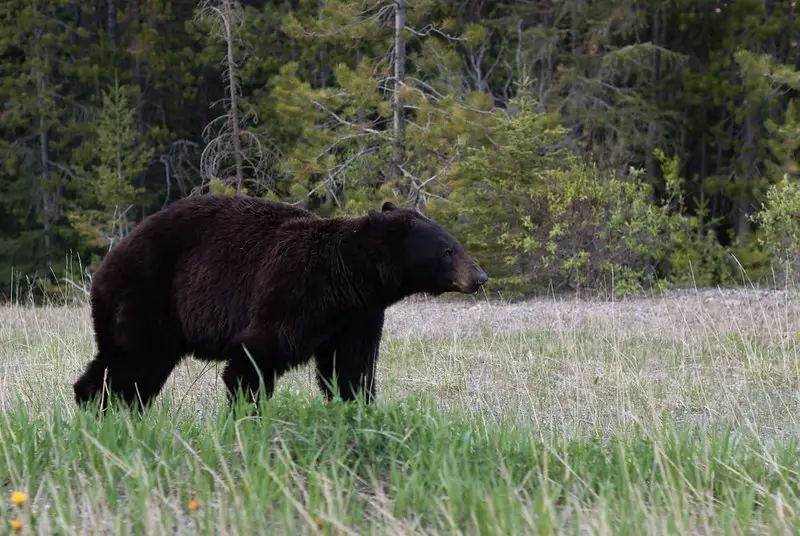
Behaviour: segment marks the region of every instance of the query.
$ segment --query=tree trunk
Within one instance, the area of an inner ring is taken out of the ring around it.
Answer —
[[[146,8],[148,6],[140,6],[140,0],[133,0],[131,4],[129,18],[129,25],[135,29],[132,35],[131,49],[133,56],[133,74],[134,82],[138,90],[135,94],[134,99],[134,113],[137,132],[143,137],[145,133],[144,110],[146,83],[143,78],[142,67],[143,46],[140,37],[143,17],[140,12],[140,7]],[[145,177],[143,173],[139,180],[139,188],[145,188]],[[145,217],[145,208],[143,205],[140,209],[140,217]]]
[[[739,168],[741,178],[746,188],[737,188],[737,199],[735,204],[736,234],[740,239],[745,239],[745,235],[750,232],[751,227],[749,217],[752,211],[751,194],[751,182],[757,177],[756,170],[756,132],[757,126],[760,122],[755,109],[747,113],[743,123],[741,158]]]
[[[658,124],[653,119],[648,123],[646,150],[646,170],[650,180],[655,182],[658,171],[654,152],[657,144],[658,134]],[[653,65],[653,70],[650,83],[656,97],[659,97],[658,90],[660,85],[661,52],[658,48],[654,54]],[[656,47],[661,46],[661,29],[662,15],[659,9],[653,16],[652,42]]]
[[[394,64],[394,84],[393,107],[393,147],[392,160],[393,180],[399,180],[403,175],[401,168],[404,157],[404,146],[405,130],[404,107],[401,91],[405,74],[405,44],[402,33],[406,22],[406,0],[395,0]]]
[[[133,0],[130,10],[130,23],[135,29],[132,38],[133,68],[135,85],[140,90],[136,92],[135,103],[135,112],[137,127],[141,135],[143,132],[142,112],[144,85],[141,73],[141,65],[142,45],[139,37],[140,27],[139,0]]]
[[[238,111],[237,88],[235,74],[236,65],[235,65],[233,36],[230,15],[222,17],[225,25],[227,48],[227,61],[230,97],[230,110],[231,124],[234,147],[234,156],[236,169],[237,189],[237,194],[241,193],[243,182],[242,157]]]
[[[40,193],[41,212],[44,232],[43,243],[45,253],[49,255],[52,247],[51,224],[51,215],[52,207],[50,177],[49,171],[48,130],[45,107],[46,89],[45,79],[48,65],[47,51],[40,48],[40,42],[41,28],[34,29],[36,54],[39,60],[34,76],[36,81],[37,111],[39,118],[39,155],[41,168]]]
[[[44,232],[44,244],[45,252],[49,254],[52,245],[50,225],[51,213],[50,185],[49,168],[48,141],[48,135],[44,107],[45,84],[42,73],[42,77],[37,83],[37,104],[39,112],[39,133],[41,170],[41,181],[42,205]]]
[[[122,166],[122,156],[119,144],[119,138],[117,138],[115,159],[117,180],[117,197],[122,190],[124,180]],[[120,114],[120,90],[117,76],[115,74],[114,102],[115,120],[115,124],[118,128],[122,120]],[[119,230],[118,240],[121,241],[124,237],[125,232],[122,214],[122,207],[116,204],[114,213],[118,220]]]
[[[117,17],[117,12],[115,4],[115,0],[107,0],[107,30],[109,34],[110,39],[114,44],[118,44],[118,40],[117,23],[116,19]]]
[[[725,111],[723,111],[718,126],[718,133],[715,138],[716,144],[716,157],[708,174],[720,175],[723,173],[722,165],[723,159],[723,150],[725,137],[729,134],[725,129],[726,117]],[[731,222],[727,213],[730,208],[723,191],[718,188],[715,189],[719,197],[717,205],[718,212],[712,215],[712,217],[724,217],[727,222]],[[727,105],[727,99],[723,97],[721,105],[722,110],[726,109]],[[703,177],[704,182],[709,176],[709,175]],[[726,222],[724,227],[728,227]]]

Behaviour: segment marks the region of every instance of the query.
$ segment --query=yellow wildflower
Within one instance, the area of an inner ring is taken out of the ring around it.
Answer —
[[[16,505],[20,505],[25,502],[28,498],[27,494],[23,492],[13,492],[11,496],[11,502],[15,504]]]
[[[18,520],[11,520],[10,523],[12,529],[16,532],[20,531],[22,528],[22,522]]]
[[[200,506],[198,501],[196,499],[192,499],[188,504],[188,508],[193,511],[197,510]]]

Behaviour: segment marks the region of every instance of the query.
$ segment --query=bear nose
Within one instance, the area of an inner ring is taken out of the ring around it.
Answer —
[[[488,280],[488,275],[484,272],[482,271],[478,277],[477,281],[478,285],[484,285]]]

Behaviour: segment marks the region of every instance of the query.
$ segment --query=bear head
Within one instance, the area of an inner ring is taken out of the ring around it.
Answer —
[[[388,244],[395,270],[404,294],[423,293],[435,296],[447,292],[458,292],[466,294],[475,294],[488,280],[488,276],[481,268],[464,250],[460,242],[435,222],[415,210],[396,207],[392,202],[385,202],[380,212],[369,209],[369,221],[383,231],[383,235],[388,238]]]

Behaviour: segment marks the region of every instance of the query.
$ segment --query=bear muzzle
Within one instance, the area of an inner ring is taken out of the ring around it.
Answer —
[[[473,262],[469,268],[461,270],[456,269],[454,273],[454,286],[456,291],[466,294],[472,294],[476,293],[485,285],[489,278],[487,274],[477,264]]]

